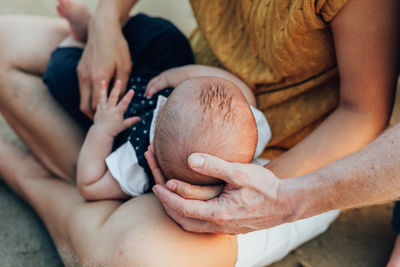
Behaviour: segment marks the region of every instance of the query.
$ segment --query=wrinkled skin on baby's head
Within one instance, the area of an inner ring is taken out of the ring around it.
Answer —
[[[208,153],[230,162],[236,162],[247,163],[251,161],[255,151],[257,142],[257,130],[254,117],[246,100],[239,88],[229,81],[214,77],[200,77],[184,81],[178,85],[168,99],[161,111],[157,122],[153,144],[156,158],[163,173],[167,179],[177,179],[200,185],[222,183],[218,179],[198,174],[188,167],[188,156],[193,153]]]

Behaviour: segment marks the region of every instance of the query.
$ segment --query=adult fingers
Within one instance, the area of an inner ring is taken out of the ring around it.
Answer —
[[[153,152],[152,151],[148,151],[146,152],[145,153],[145,157],[148,163],[152,173],[155,180],[156,184],[160,184],[164,185],[166,182],[166,180],[160,168],[159,167]]]
[[[89,118],[93,119],[94,113],[91,107],[92,88],[91,77],[90,79],[91,71],[90,67],[91,57],[91,50],[87,48],[91,46],[88,44],[85,49],[80,62],[79,63],[77,68],[79,84],[81,100],[80,103],[80,108],[81,112],[88,116]]]
[[[235,168],[235,164],[225,161],[217,157],[208,154],[198,153],[194,153],[189,156],[188,160],[188,164],[190,168],[197,172],[206,176],[217,178],[224,180],[226,183],[237,186],[240,186],[240,179],[236,179],[236,174],[240,171]]]
[[[110,83],[111,77],[112,79],[113,72],[109,73],[109,71],[105,70],[93,70],[92,73],[90,81],[91,81],[91,105],[90,107],[94,112],[99,102],[100,94],[100,92],[102,88],[100,80],[105,80],[107,85],[107,93],[108,91],[108,86]]]
[[[90,83],[85,79],[79,79],[80,81],[80,96],[81,94],[80,109],[82,113],[83,113],[90,118],[93,119],[94,115],[93,111],[91,108],[91,96]]]
[[[170,180],[166,183],[166,187],[170,190],[174,192],[183,198],[188,199],[204,200],[208,200],[219,196],[224,189],[225,185],[203,186],[194,185],[178,180]]]
[[[220,208],[217,201],[213,201],[187,200],[172,192],[166,188],[162,185],[156,185],[153,187],[153,191],[157,196],[163,204],[164,206],[168,206],[174,209],[180,216],[204,220],[212,223],[216,223],[221,220],[223,212]]]
[[[121,95],[125,93],[128,83],[131,71],[131,66],[130,62],[126,62],[128,63],[117,65],[116,73],[116,77],[115,77],[117,81],[121,81]],[[129,58],[130,60],[130,57]]]
[[[185,230],[185,231],[199,233],[220,233],[220,231],[216,231],[218,227],[216,225],[202,220],[184,217],[180,215],[175,211],[169,207],[167,206],[163,206],[165,211],[172,220],[173,220]]]

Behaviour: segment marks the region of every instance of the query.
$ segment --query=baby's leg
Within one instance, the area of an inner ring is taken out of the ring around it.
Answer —
[[[70,35],[60,45],[60,47],[83,47],[87,40],[88,30],[88,26],[91,15],[87,5],[79,1],[63,0],[58,0],[57,11],[59,15],[67,20],[69,24],[70,28]]]

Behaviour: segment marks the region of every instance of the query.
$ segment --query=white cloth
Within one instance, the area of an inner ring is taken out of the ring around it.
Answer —
[[[235,267],[257,267],[266,266],[275,262],[283,258],[291,251],[302,244],[314,238],[327,230],[330,224],[336,219],[340,212],[337,210],[333,210],[313,217],[293,222],[280,225],[267,229],[252,232],[245,234],[241,234],[237,236],[238,252]]]
[[[109,170],[112,175],[119,183],[124,193],[134,197],[144,193],[149,188],[149,180],[143,168],[139,165],[136,153],[130,142],[128,141],[112,153],[106,158],[106,163]],[[265,148],[271,137],[271,131],[267,120],[261,111],[251,106],[251,110],[254,116],[256,122],[258,135],[258,140],[256,150],[254,157],[259,156]],[[153,115],[153,119],[151,123],[149,137],[150,144],[153,141],[155,128],[161,109],[165,105],[167,98],[163,96],[158,96],[157,105]]]
[[[257,130],[258,139],[256,149],[253,158],[254,159],[258,158],[263,152],[266,146],[270,140],[272,135],[271,132],[268,122],[263,112],[250,105],[251,110],[255,119]]]
[[[269,265],[283,258],[291,251],[302,244],[314,238],[327,230],[330,224],[336,219],[340,212],[337,210],[333,210],[313,217],[293,222],[280,225],[267,229],[260,230],[244,234],[237,235],[238,252],[235,267],[256,267]],[[253,164],[264,165],[270,161],[262,158],[257,158],[253,160]]]
[[[118,182],[121,188],[124,193],[133,197],[143,194],[148,188],[149,184],[149,180],[143,168],[139,165],[135,150],[132,146],[128,141],[112,153],[106,158],[106,163],[109,170],[111,174]]]

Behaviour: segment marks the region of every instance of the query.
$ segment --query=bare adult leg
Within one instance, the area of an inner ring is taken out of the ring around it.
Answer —
[[[32,206],[43,220],[55,243],[66,266],[82,265],[87,266],[234,266],[236,254],[236,239],[232,236],[210,235],[187,233],[180,228],[165,215],[157,199],[151,194],[141,196],[124,203],[116,201],[85,202],[79,195],[73,186],[55,178],[47,171],[30,155],[0,140],[0,176],[22,197]]]
[[[51,53],[68,34],[68,28],[67,23],[59,19],[23,16],[0,17],[0,76],[0,111],[5,118],[24,142],[46,167],[58,176],[70,181],[74,181],[76,162],[80,147],[83,141],[84,133],[57,104],[49,94],[41,79],[44,73]]]
[[[0,141],[0,176],[22,197],[35,209],[46,225],[66,265],[71,266],[78,262],[92,266],[106,265],[119,266],[205,266],[233,266],[236,254],[236,242],[233,236],[199,235],[185,232],[166,216],[155,196],[150,194],[136,198],[124,203],[115,201],[85,202],[79,195],[75,188],[57,179],[46,170],[30,155]],[[53,101],[38,76],[44,72],[50,53],[67,33],[67,26],[59,20],[28,17],[8,17],[0,19],[0,51],[8,51],[0,55],[0,109],[10,123],[30,148],[51,171],[67,178],[73,177],[75,163],[82,140],[83,133]]]

